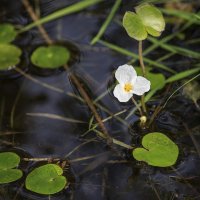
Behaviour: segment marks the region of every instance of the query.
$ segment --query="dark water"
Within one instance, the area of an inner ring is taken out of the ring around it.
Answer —
[[[122,104],[116,100],[108,89],[113,82],[113,71],[120,65],[128,62],[130,58],[116,53],[101,45],[89,46],[90,41],[99,29],[114,1],[107,1],[82,12],[64,17],[44,26],[53,40],[63,43],[69,43],[73,46],[74,58],[68,73],[61,70],[43,72],[35,68],[26,62],[22,66],[34,79],[60,89],[59,92],[47,88],[13,72],[1,74],[0,87],[0,139],[2,151],[15,151],[23,157],[45,158],[52,157],[72,160],[70,168],[71,180],[70,186],[60,193],[51,197],[39,196],[24,189],[22,179],[16,183],[0,186],[0,200],[7,200],[19,199],[20,200],[45,199],[62,200],[66,199],[85,200],[93,199],[98,200],[133,200],[160,199],[164,200],[177,199],[200,199],[200,160],[193,143],[182,123],[186,123],[195,136],[196,141],[199,142],[199,128],[200,113],[192,102],[179,93],[171,100],[166,109],[162,111],[153,124],[150,131],[160,131],[167,134],[174,141],[178,144],[180,151],[179,159],[173,168],[159,168],[151,167],[133,160],[128,151],[117,146],[120,156],[111,151],[104,141],[96,136],[95,132],[91,131],[87,135],[83,135],[88,129],[88,122],[92,116],[86,104],[75,97],[80,95],[77,89],[70,79],[70,73],[75,73],[94,100],[106,90],[107,94],[98,102],[111,113],[116,113],[125,109],[128,110],[120,115],[124,123],[114,118],[105,123],[111,136],[130,145],[134,144],[139,145],[141,137],[145,131],[140,130],[137,126],[138,116],[134,115],[125,120],[129,110],[134,106],[130,103]],[[24,25],[31,21],[19,1],[0,1],[1,12],[1,21]],[[112,22],[107,30],[103,39],[131,50],[137,53],[137,43],[129,39],[125,32],[117,22]],[[36,29],[24,33],[16,42],[24,51],[24,60],[31,51],[38,45],[44,43]],[[76,1],[45,0],[41,1],[41,14],[46,15]],[[178,56],[173,60],[169,60],[165,63],[180,71],[180,59],[187,64],[183,69],[190,68],[191,64],[198,61]],[[47,113],[81,121],[84,123],[70,122],[35,116],[34,113]],[[124,1],[117,15],[119,19],[127,8],[136,6],[136,2]],[[34,162],[27,162],[23,161],[21,166],[26,173],[39,164]],[[190,40],[198,35],[194,26],[186,35]],[[150,54],[151,58],[157,58],[162,54],[167,53],[160,49]],[[97,109],[103,119],[110,115],[103,110]],[[169,34],[177,30],[169,26],[165,34]],[[153,110],[153,106],[158,104],[158,101],[149,103],[149,107]],[[180,85],[175,83],[171,88],[170,93]],[[92,158],[80,161],[74,159],[89,157],[93,156]],[[75,152],[70,152],[80,145]],[[163,96],[164,91],[161,91],[161,100]],[[176,68],[172,63],[177,62]],[[148,46],[148,42],[144,45]]]

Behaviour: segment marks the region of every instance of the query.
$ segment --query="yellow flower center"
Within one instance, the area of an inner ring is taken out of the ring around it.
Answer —
[[[133,89],[133,85],[130,83],[126,83],[124,86],[124,90],[127,92],[129,92]]]

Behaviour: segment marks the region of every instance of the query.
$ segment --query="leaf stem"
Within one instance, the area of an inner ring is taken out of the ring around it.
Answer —
[[[139,59],[140,65],[142,69],[143,77],[146,77],[145,64],[144,66],[143,57],[142,53],[143,55],[142,45],[142,41],[139,41],[138,51],[139,55]],[[143,111],[146,115],[147,111],[144,98],[145,98],[144,94],[141,98],[141,103]]]
[[[139,53],[139,59],[140,65],[142,69],[143,77],[146,77],[145,66],[143,61],[143,57],[142,53],[143,55],[142,45],[142,41],[139,41],[138,51]]]

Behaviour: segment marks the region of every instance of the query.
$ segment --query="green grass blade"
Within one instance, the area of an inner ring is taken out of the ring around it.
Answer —
[[[173,9],[168,9],[160,8],[160,9],[164,14],[171,15],[176,17],[181,18],[190,22],[194,24],[200,24],[200,22],[197,17],[198,15],[193,13],[182,11],[175,9],[177,10]]]
[[[200,68],[194,68],[196,69],[192,69],[184,71],[172,76],[166,80],[166,83],[169,83],[180,80],[196,73],[200,71]]]
[[[77,12],[78,12],[88,7],[98,3],[102,1],[103,0],[84,0],[79,2],[62,9],[59,10],[53,13],[48,15],[48,16],[42,18],[37,21],[30,24],[26,26],[19,31],[19,33],[29,30],[32,28],[37,26],[51,21],[61,17],[67,15]]]
[[[169,51],[173,53],[175,53],[188,57],[190,57],[198,59],[200,58],[200,53],[193,51],[189,49],[184,48],[173,45],[167,44],[168,43],[163,43],[156,39],[151,37],[149,37],[148,40],[155,44],[159,45],[160,46],[164,49]]]
[[[161,43],[166,43],[177,36],[179,34],[189,28],[192,24],[191,22],[187,22],[180,30],[167,36],[159,41]],[[143,55],[144,56],[156,49],[158,46],[159,48],[159,44],[152,44],[151,46],[144,50]]]
[[[99,40],[100,43],[109,48],[115,51],[124,55],[132,57],[138,59],[139,56],[136,54],[134,54],[134,53],[123,48],[113,44],[109,43],[105,41]],[[170,72],[174,74],[175,73],[176,73],[175,71],[164,65],[160,63],[154,61],[150,59],[144,57],[143,59],[145,60],[143,61],[153,66],[164,70]]]
[[[105,21],[101,27],[98,33],[92,40],[90,44],[92,45],[94,44],[99,40],[106,30],[108,26],[112,20],[121,3],[122,0],[116,0],[116,1],[113,7],[112,8],[110,13]]]
[[[164,104],[163,107],[164,108],[172,97],[175,93],[176,93],[182,88],[186,85],[200,76],[200,73],[198,74],[194,77],[189,80],[179,87],[171,94]]]

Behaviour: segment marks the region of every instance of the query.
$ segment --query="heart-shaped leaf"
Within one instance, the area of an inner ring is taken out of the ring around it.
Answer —
[[[8,24],[0,24],[0,43],[8,43],[14,40],[17,34],[14,27],[12,26],[14,25]]]
[[[43,194],[47,195],[54,194],[61,191],[65,186],[67,184],[67,180],[63,175],[62,177],[63,172],[62,168],[55,164],[46,164],[46,165],[39,167],[35,169],[30,173],[28,175],[25,182],[26,188],[31,191],[35,192],[39,194]]]
[[[7,44],[0,44],[0,70],[6,70],[13,66],[17,65],[20,61],[20,57],[22,52],[21,51],[19,48],[13,45]]]
[[[142,140],[142,144],[144,148],[137,148],[133,150],[133,156],[136,160],[141,161],[147,162],[149,165],[161,167],[165,167],[172,166],[176,161],[178,157],[179,151],[177,145],[172,141],[165,135],[161,133],[157,132],[153,132],[155,133],[150,133],[144,136]]]
[[[40,47],[35,50],[32,55],[31,58],[32,63],[37,66],[41,68],[55,69],[56,68],[60,67],[68,62],[69,58],[70,58],[70,54],[69,50],[64,47],[57,45],[52,45],[48,47]]]
[[[138,16],[139,16],[143,23],[146,28],[147,31],[150,35],[155,36],[160,36],[161,32],[165,29],[165,21],[161,12],[155,6],[145,3],[147,4],[143,4],[137,7],[136,8],[136,12]]]
[[[148,35],[149,34],[155,37],[161,36],[161,32],[165,29],[165,22],[162,14],[157,8],[152,5],[146,3],[136,7],[136,13],[132,12],[126,12],[123,18],[123,25],[127,32],[129,36],[139,41],[146,39]]]
[[[137,15],[133,12],[126,12],[123,18],[123,25],[129,36],[137,40],[145,40],[147,37],[147,32],[144,25],[143,25],[142,21],[138,15]]]
[[[20,161],[20,157],[16,154],[12,152],[2,152],[4,153],[0,153],[0,182],[1,184],[5,183],[9,183],[17,180],[22,177],[23,174],[21,170],[17,169],[12,169],[16,167],[17,167]]]

